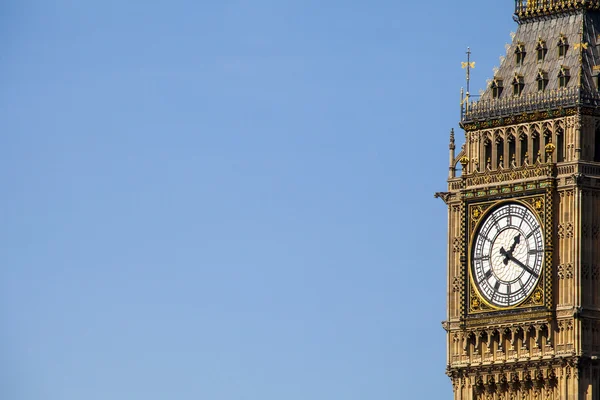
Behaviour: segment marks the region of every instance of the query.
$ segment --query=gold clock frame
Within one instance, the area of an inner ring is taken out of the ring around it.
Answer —
[[[467,317],[485,314],[527,309],[543,309],[550,310],[552,305],[553,237],[553,228],[552,191],[548,188],[543,192],[533,193],[517,197],[512,196],[503,198],[483,199],[466,202],[465,207],[466,254],[465,277],[466,295],[464,301],[465,313]],[[528,208],[538,220],[541,226],[544,243],[544,259],[542,265],[541,275],[535,287],[529,296],[516,305],[507,307],[499,307],[488,302],[479,292],[472,276],[472,247],[475,239],[475,235],[481,222],[487,214],[497,207],[509,203],[516,203]]]

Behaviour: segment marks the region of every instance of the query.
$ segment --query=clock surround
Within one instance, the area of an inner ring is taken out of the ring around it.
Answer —
[[[493,189],[484,193],[480,191],[471,193],[473,197],[465,196],[465,206],[463,216],[465,231],[465,255],[462,278],[465,285],[465,296],[462,305],[466,326],[484,324],[488,315],[495,315],[494,319],[510,318],[511,313],[526,310],[546,314],[551,310],[553,294],[552,273],[554,260],[553,253],[553,219],[553,207],[554,185],[548,181],[539,184],[524,191],[507,184],[502,191],[506,192],[506,196],[498,196],[499,190]],[[491,302],[481,294],[473,275],[472,261],[473,255],[473,246],[479,229],[488,215],[506,204],[517,204],[526,208],[539,223],[543,242],[542,262],[539,271],[539,276],[532,290],[527,292],[527,296],[508,306],[500,306]]]
[[[515,201],[504,201],[495,205],[481,218],[475,230],[471,240],[470,263],[470,278],[483,302],[494,309],[509,309],[519,305],[532,295],[539,283],[542,272],[544,257],[544,231],[539,220],[531,209],[521,202]]]

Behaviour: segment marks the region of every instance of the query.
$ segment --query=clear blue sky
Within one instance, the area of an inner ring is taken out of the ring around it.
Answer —
[[[473,75],[473,93],[484,86],[513,31],[512,1],[427,2],[310,0],[128,1],[7,0],[0,10],[0,182],[2,186],[0,232],[0,398],[10,400],[307,400],[422,399],[422,389],[432,390],[431,399],[452,399],[451,386],[445,372],[445,334],[439,322],[445,319],[446,208],[432,193],[446,189],[448,131],[457,126],[459,90],[465,80],[460,64],[469,45],[477,65]]]

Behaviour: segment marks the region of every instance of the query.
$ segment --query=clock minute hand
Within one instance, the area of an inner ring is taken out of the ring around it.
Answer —
[[[516,264],[518,265],[526,271],[533,275],[536,278],[540,277],[539,276],[535,271],[528,266],[512,256],[512,254],[508,256],[507,257]]]

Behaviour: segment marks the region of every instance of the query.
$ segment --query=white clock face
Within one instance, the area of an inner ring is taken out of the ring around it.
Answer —
[[[522,205],[515,203],[509,203],[496,208],[483,219],[474,238],[471,261],[473,278],[481,295],[491,304],[498,307],[509,307],[517,305],[528,297],[532,293],[538,282],[541,275],[544,255],[544,245],[542,229],[537,219],[529,209]]]

